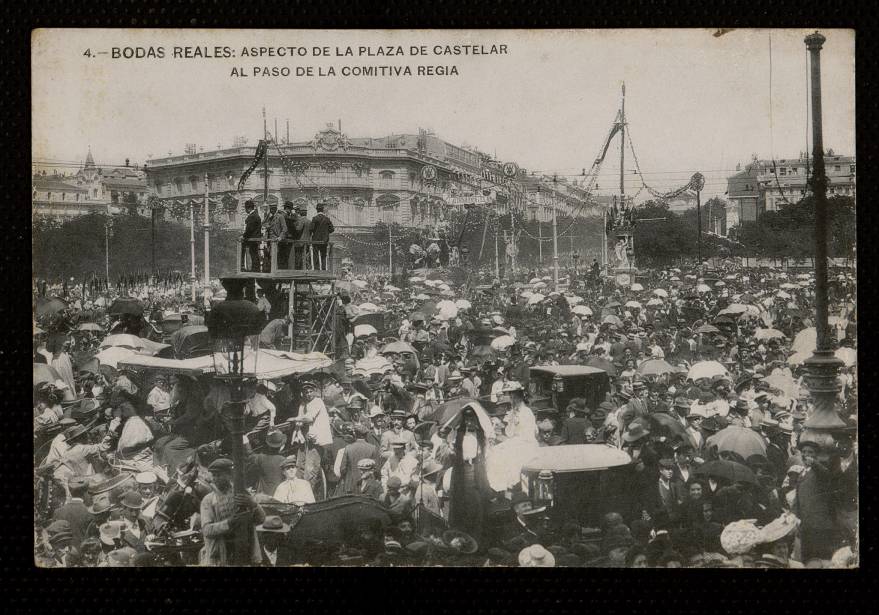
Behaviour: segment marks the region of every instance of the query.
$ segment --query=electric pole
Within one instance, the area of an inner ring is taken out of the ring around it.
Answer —
[[[553,176],[554,190],[552,200],[552,217],[553,239],[553,274],[554,290],[558,292],[559,278],[557,229],[556,199],[555,190],[557,186],[557,176]]]
[[[620,154],[620,188],[621,208],[623,205],[625,191],[624,182],[625,134],[625,85],[623,81],[621,90],[622,94],[620,122],[621,147]]]
[[[702,236],[701,209],[701,202],[700,204],[701,191],[704,187],[704,178],[701,173],[697,172],[691,177],[691,186],[696,192],[697,228],[698,226],[697,237],[697,254],[699,266],[701,267],[702,261],[701,234]]]

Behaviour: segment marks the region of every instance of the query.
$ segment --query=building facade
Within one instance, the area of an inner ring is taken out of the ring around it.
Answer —
[[[305,205],[309,216],[314,215],[317,202],[327,203],[326,212],[340,231],[355,234],[369,230],[378,222],[396,223],[406,227],[434,227],[442,225],[450,209],[462,209],[466,204],[487,205],[506,211],[510,208],[522,210],[531,205],[526,172],[513,164],[502,164],[479,152],[451,144],[426,131],[376,138],[350,138],[333,125],[328,125],[308,142],[269,144],[266,162],[258,164],[239,191],[239,180],[255,158],[257,146],[245,146],[197,152],[147,161],[146,172],[149,190],[170,217],[188,221],[190,203],[200,208],[204,201],[206,188],[215,219],[233,228],[240,228],[244,218],[243,203],[250,198],[263,210],[265,201],[281,205],[285,201]],[[568,200],[587,197],[569,194]]]
[[[801,153],[798,159],[764,160],[754,160],[736,173],[728,178],[728,198],[732,205],[727,208],[727,229],[743,223],[756,222],[762,213],[778,210],[782,204],[798,202],[810,193],[809,182],[811,178],[811,159],[807,153]],[[827,196],[849,196],[856,199],[856,162],[854,157],[835,154],[829,149],[825,156],[825,167],[828,181]]]
[[[135,208],[139,213],[146,199],[148,189],[144,171],[132,167],[124,166],[105,169],[96,166],[90,148],[83,166],[74,173],[35,173],[32,180],[32,214],[38,216],[43,216],[63,220],[94,212],[116,214]]]

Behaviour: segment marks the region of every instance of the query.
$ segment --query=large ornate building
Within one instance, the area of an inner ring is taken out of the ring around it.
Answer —
[[[407,227],[428,227],[442,224],[450,208],[461,208],[469,203],[495,207],[505,211],[510,207],[522,210],[546,205],[534,198],[532,183],[541,181],[512,163],[502,164],[479,152],[453,145],[425,131],[377,138],[350,138],[333,125],[328,125],[308,142],[269,144],[267,160],[268,174],[268,203],[289,201],[306,205],[310,216],[315,214],[315,206],[320,200],[328,204],[327,211],[339,231],[355,235],[372,227],[378,222],[394,222]],[[265,165],[260,162],[239,191],[239,180],[254,160],[257,146],[242,146],[148,160],[146,171],[150,192],[171,218],[189,219],[190,202],[200,208],[207,190],[214,216],[231,227],[241,227],[244,218],[243,203],[250,198],[263,207],[265,188]],[[556,188],[561,196],[554,204],[584,213],[591,206],[584,191],[578,195],[571,184]]]

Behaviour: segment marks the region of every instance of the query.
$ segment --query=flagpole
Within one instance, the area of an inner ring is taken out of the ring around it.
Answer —
[[[204,178],[205,187],[204,216],[204,275],[205,295],[206,299],[210,286],[210,263],[209,250],[210,234],[209,211],[209,190],[208,175],[206,171]]]

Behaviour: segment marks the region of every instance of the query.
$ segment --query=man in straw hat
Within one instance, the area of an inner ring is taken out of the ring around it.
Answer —
[[[262,556],[261,566],[269,567],[289,566],[294,563],[293,555],[286,542],[290,527],[280,516],[266,516],[262,524],[256,527],[258,534]]]

